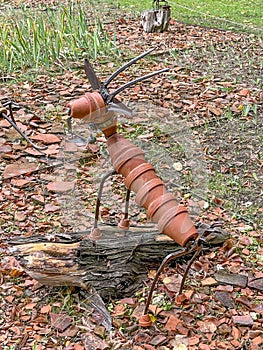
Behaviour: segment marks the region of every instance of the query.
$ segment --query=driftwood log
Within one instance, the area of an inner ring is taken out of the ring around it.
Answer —
[[[160,234],[152,228],[147,229],[137,228],[124,232],[114,227],[102,226],[102,238],[95,243],[89,239],[88,233],[68,234],[62,234],[47,238],[42,236],[25,238],[12,242],[11,251],[28,274],[42,284],[54,286],[69,285],[78,286],[86,289],[92,286],[106,300],[109,296],[114,297],[131,295],[146,278],[148,269],[157,267],[166,255],[182,248],[167,236]],[[210,244],[218,244],[223,242],[230,236],[226,231],[214,225],[201,224],[198,228],[199,235],[206,237]]]

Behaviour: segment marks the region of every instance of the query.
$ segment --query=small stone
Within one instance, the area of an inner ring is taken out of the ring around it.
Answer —
[[[178,162],[176,162],[173,164],[173,168],[177,171],[182,171],[183,167],[182,163]]]
[[[221,303],[221,304],[227,308],[234,308],[235,305],[231,297],[228,292],[221,291],[217,291],[215,294],[215,299]]]
[[[247,315],[236,316],[232,316],[233,323],[236,325],[245,326],[252,326],[254,321],[253,320],[251,316],[249,315],[251,314],[247,314]]]
[[[249,288],[253,288],[259,290],[259,291],[263,291],[263,278],[256,278],[258,279],[254,279],[250,281],[249,280],[248,286]]]

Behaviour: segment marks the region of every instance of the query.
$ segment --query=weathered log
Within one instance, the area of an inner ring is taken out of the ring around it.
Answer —
[[[144,11],[141,15],[141,24],[145,32],[162,32],[167,30],[169,25],[169,22],[171,18],[171,13],[170,6],[163,6],[159,9],[153,10],[148,10]]]
[[[102,228],[102,238],[95,243],[88,238],[89,231],[85,234],[57,235],[49,239],[42,236],[25,238],[12,242],[11,251],[25,271],[33,278],[45,285],[57,286],[66,285],[79,286],[86,289],[93,286],[103,298],[124,296],[129,295],[137,289],[141,283],[146,278],[148,269],[156,268],[167,254],[183,249],[167,236],[160,234],[152,228],[148,229],[134,228],[124,232],[115,227],[106,226]],[[225,241],[230,235],[223,229],[202,224],[198,230],[200,235],[209,237],[209,244],[216,244]]]

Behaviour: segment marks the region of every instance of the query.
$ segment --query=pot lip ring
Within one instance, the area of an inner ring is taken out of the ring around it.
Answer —
[[[74,118],[80,119],[84,118],[88,116],[92,113],[97,111],[104,107],[105,107],[105,103],[100,93],[96,91],[92,92],[88,92],[82,95],[78,98],[72,101],[68,104],[71,110],[70,116]],[[78,116],[74,115],[74,108],[76,114],[76,108],[78,113]],[[99,108],[96,109],[92,112],[94,106]]]
[[[170,208],[160,219],[157,226],[161,233],[162,232],[165,230],[165,229],[174,218],[179,215],[183,213],[187,213],[187,209],[185,206],[179,205],[176,207]]]
[[[162,206],[172,201],[176,202],[177,206],[178,204],[176,200],[176,199],[172,193],[168,192],[157,198],[149,205],[147,212],[147,216],[151,219]]]
[[[123,150],[119,151],[117,156],[113,163],[114,168],[119,172],[120,168],[126,164],[126,163],[134,158],[135,159],[141,157],[142,155],[144,160],[144,153],[141,149],[137,147],[132,147],[134,148],[129,148],[123,152]],[[125,157],[127,158],[121,160],[118,158],[122,158]]]
[[[144,206],[145,200],[143,200],[145,196],[147,196],[151,190],[152,190],[157,187],[162,186],[165,188],[164,183],[157,177],[150,180],[143,184],[141,188],[138,191],[135,200],[139,205]]]
[[[128,175],[125,180],[125,184],[128,189],[130,189],[131,186],[134,181],[141,175],[150,170],[155,170],[153,166],[153,165],[144,162],[135,167]]]

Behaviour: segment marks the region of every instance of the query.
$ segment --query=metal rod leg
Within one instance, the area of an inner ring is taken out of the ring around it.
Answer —
[[[128,189],[127,189],[125,201],[125,205],[124,218],[127,219],[128,219],[128,212],[129,208],[130,194],[132,192]]]
[[[159,277],[165,267],[169,262],[189,253],[189,251],[187,248],[182,251],[178,253],[178,252],[171,253],[164,258],[162,262],[157,271],[151,286],[146,303],[144,311],[144,315],[148,313],[148,309],[151,301],[153,292]]]
[[[111,171],[104,175],[100,183],[100,185],[97,197],[95,212],[95,216],[94,223],[93,227],[94,229],[98,227],[99,212],[101,200],[102,195],[103,191],[103,188],[106,181],[109,177],[117,173],[115,170],[111,170]]]
[[[12,119],[8,118],[8,116],[4,113],[2,113],[1,116],[11,124],[14,128],[28,143],[32,145],[32,147],[36,149],[37,150],[41,151],[42,150],[46,150],[47,148],[47,146],[39,146],[33,143],[19,128],[16,123],[16,122],[13,121],[13,117]]]
[[[100,230],[98,227],[99,212],[102,194],[103,192],[103,188],[106,180],[111,176],[117,173],[116,172],[115,170],[111,170],[111,171],[104,175],[100,183],[100,185],[97,197],[95,212],[95,215],[93,227],[89,236],[90,240],[94,241],[93,242],[94,247],[95,245],[95,241],[101,239],[102,235]]]
[[[118,227],[124,230],[128,230],[130,225],[130,223],[128,218],[129,212],[128,214],[129,208],[130,194],[131,192],[128,188],[126,194],[125,203],[124,216],[122,220],[119,222]]]
[[[181,283],[179,291],[179,294],[181,294],[184,286],[185,282],[186,279],[191,266],[192,266],[193,263],[197,258],[200,254],[203,248],[203,246],[201,245],[199,246],[198,246],[196,251],[189,262],[184,273]]]

